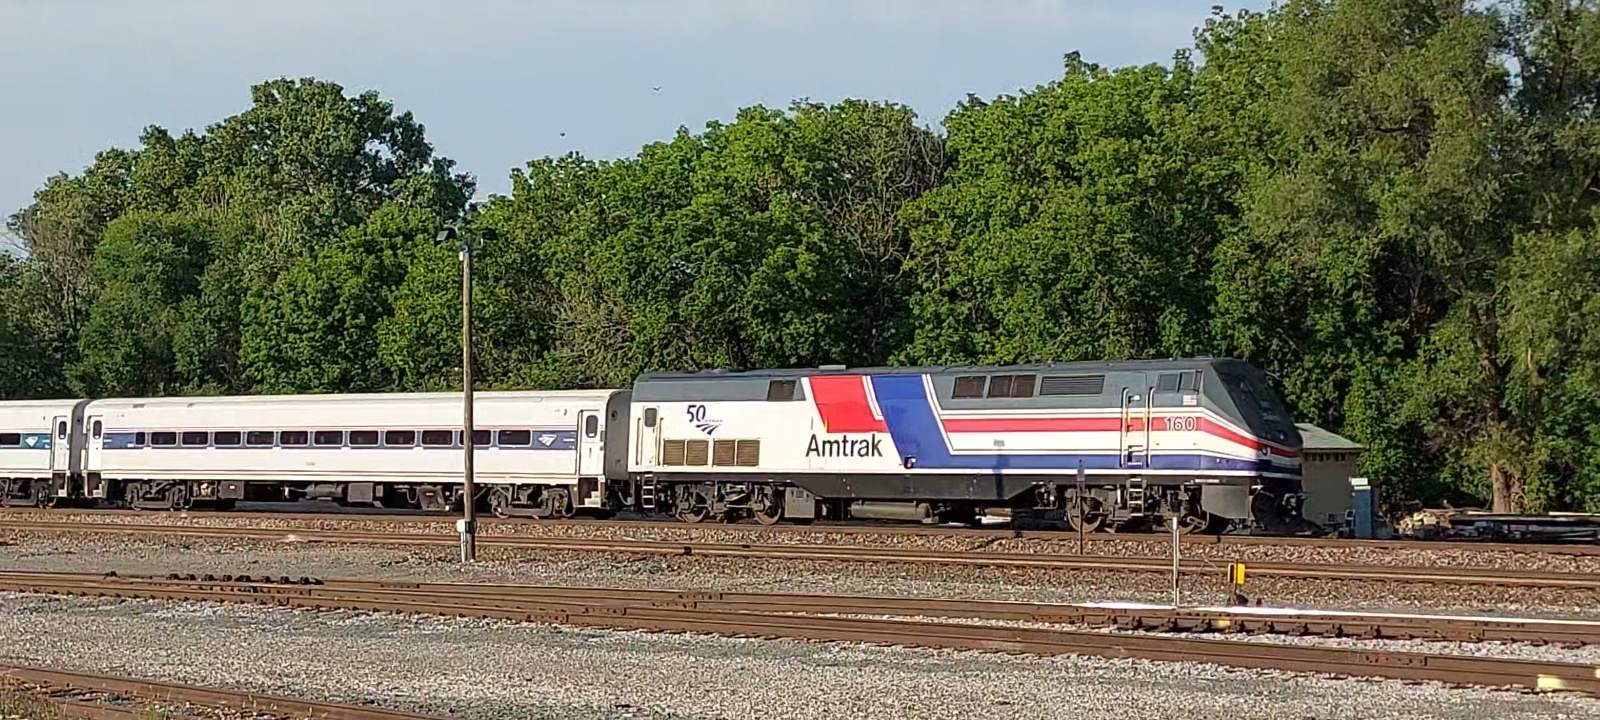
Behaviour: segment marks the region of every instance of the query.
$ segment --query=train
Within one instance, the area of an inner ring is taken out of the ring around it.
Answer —
[[[990,514],[1036,517],[1090,532],[1174,520],[1183,532],[1218,532],[1231,527],[1285,529],[1301,514],[1300,435],[1262,370],[1236,359],[1188,359],[955,367],[822,368],[648,373],[626,389],[477,392],[474,403],[474,503],[497,516],[549,518],[634,512],[696,522],[752,520],[763,524],[868,518],[970,524]],[[228,508],[241,501],[329,500],[345,504],[443,511],[461,506],[464,451],[460,393],[357,394],[81,399],[0,402],[0,504],[44,506],[99,504],[146,509]]]

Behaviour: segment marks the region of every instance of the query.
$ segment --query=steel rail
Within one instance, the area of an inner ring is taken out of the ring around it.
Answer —
[[[4,664],[0,664],[0,677],[51,688],[86,690],[156,702],[224,707],[278,714],[295,718],[312,718],[320,720],[432,720],[436,717],[372,707],[277,696],[251,692],[202,687],[159,681]],[[116,706],[72,701],[74,706],[67,711],[89,712],[93,708],[107,709],[103,717],[124,717]]]
[[[817,535],[822,534],[933,537],[963,537],[978,540],[1020,539],[1076,542],[1075,531],[988,527],[978,528],[908,524],[875,524],[858,521],[819,521],[810,525],[782,524],[767,526],[755,524],[687,524],[674,520],[650,518],[624,519],[572,518],[561,519],[479,518],[481,532],[520,527],[605,527],[625,530],[644,528],[691,531],[711,529],[754,534]],[[1406,550],[1499,552],[1583,556],[1600,556],[1600,543],[1545,543],[1480,540],[1387,540],[1280,535],[1201,535],[1186,535],[1181,539],[1184,546],[1296,546],[1326,548],[1402,549]],[[370,523],[436,525],[443,532],[454,533],[454,516],[416,513],[404,514],[363,512],[210,511],[197,510],[185,516],[197,519],[233,519],[305,522]],[[73,515],[112,517],[162,517],[150,510],[69,508],[59,509],[0,507],[0,516],[46,518]],[[1102,532],[1085,535],[1087,542],[1135,542],[1165,545],[1170,541],[1164,533],[1122,533]]]
[[[1166,573],[1172,570],[1168,557],[1121,557],[1094,555],[927,550],[859,545],[709,543],[627,539],[557,538],[489,534],[478,536],[479,545],[522,550],[698,557],[731,557],[792,560],[900,563],[1117,572]],[[1279,561],[1250,562],[1252,577],[1354,581],[1408,582],[1412,583],[1600,590],[1600,574],[1473,568],[1290,563]],[[46,523],[0,520],[0,530],[27,532],[66,532],[338,544],[374,544],[392,546],[455,546],[457,538],[445,534],[365,531],[50,522]],[[1179,567],[1187,575],[1222,573],[1222,569],[1209,559],[1186,560]]]
[[[666,607],[631,604],[586,604],[572,596],[538,600],[523,587],[523,596],[428,595],[424,588],[339,588],[331,584],[292,584],[279,587],[292,592],[263,591],[260,583],[241,583],[229,590],[227,582],[124,578],[95,576],[75,585],[70,577],[53,584],[42,579],[30,591],[101,596],[262,603],[291,607],[470,617],[629,630],[660,631],[1047,655],[1080,655],[1165,661],[1195,661],[1243,668],[1548,690],[1571,690],[1600,695],[1600,667],[1584,664],[1294,645],[945,622],[727,610],[713,607]]]
[[[1003,620],[1174,632],[1272,634],[1474,642],[1520,642],[1578,646],[1600,644],[1600,621],[1591,621],[1237,608],[1174,608],[1154,606],[1121,607],[983,600],[700,591],[656,590],[509,585],[207,576],[127,577],[77,573],[0,572],[0,588],[36,592],[103,591],[112,595],[129,588],[129,583],[181,593],[199,591],[247,595],[252,599],[270,603],[280,596],[398,598],[444,603],[471,600],[485,603],[558,609],[639,606],[693,610],[798,614],[843,614]]]

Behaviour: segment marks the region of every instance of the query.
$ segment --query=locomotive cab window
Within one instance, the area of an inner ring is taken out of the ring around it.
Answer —
[[[586,437],[593,438],[598,435],[598,429],[599,421],[597,416],[590,415],[585,418],[584,431]]]
[[[1176,373],[1163,373],[1158,377],[1157,388],[1158,392],[1167,393],[1180,393],[1191,394],[1197,392],[1199,388],[1199,371],[1184,371]]]
[[[647,408],[644,414],[643,423],[645,427],[655,427],[657,422],[657,408]]]

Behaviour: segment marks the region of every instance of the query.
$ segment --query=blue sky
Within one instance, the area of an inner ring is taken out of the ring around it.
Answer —
[[[1074,49],[1105,65],[1165,62],[1209,12],[1212,0],[727,0],[545,2],[401,0],[278,0],[271,2],[208,0],[0,0],[0,216],[24,206],[47,175],[79,171],[101,148],[133,145],[144,125],[197,129],[247,107],[249,85],[273,77],[318,76],[354,90],[375,89],[422,120],[436,148],[479,177],[481,193],[507,191],[509,170],[537,157],[575,150],[599,159],[626,156],[685,125],[694,130],[754,103],[783,107],[796,97],[828,102],[853,96],[904,102],[933,126],[968,92],[993,97],[1057,78],[1062,55]],[[1267,0],[1233,0],[1225,6],[1263,8]]]

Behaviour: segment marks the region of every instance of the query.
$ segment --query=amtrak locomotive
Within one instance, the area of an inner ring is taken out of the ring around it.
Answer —
[[[993,511],[1058,519],[1088,530],[1135,525],[1153,518],[1176,517],[1184,531],[1217,531],[1234,524],[1280,529],[1299,518],[1300,439],[1290,416],[1259,370],[1238,360],[1194,359],[992,367],[848,368],[648,374],[628,390],[476,393],[474,445],[478,501],[499,516],[561,517],[628,510],[668,514],[686,522],[753,518],[760,523],[856,518],[891,518],[970,523]],[[9,504],[111,503],[143,508],[227,507],[236,501],[323,498],[342,502],[442,510],[461,503],[459,395],[429,393],[37,401],[0,403],[0,499]]]

